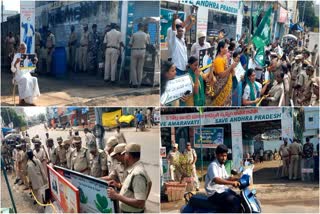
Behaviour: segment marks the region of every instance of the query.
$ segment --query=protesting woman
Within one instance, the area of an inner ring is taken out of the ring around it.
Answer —
[[[228,51],[226,43],[224,41],[220,41],[218,45],[217,51],[217,55],[214,61],[213,66],[214,72],[216,76],[217,80],[214,91],[215,92],[215,96],[214,96],[212,105],[215,106],[231,106],[232,84],[232,73],[235,67],[237,66],[238,62],[234,62],[229,68],[226,56],[226,55]]]
[[[256,77],[256,75],[253,69],[248,69],[247,74],[246,72],[247,80],[247,81],[242,98],[242,104],[246,106],[248,105],[255,106],[260,100],[260,96],[264,93],[270,82],[267,82],[262,89],[262,85],[259,82],[255,81]]]

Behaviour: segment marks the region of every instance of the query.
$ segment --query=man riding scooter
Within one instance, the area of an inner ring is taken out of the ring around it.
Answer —
[[[224,164],[227,159],[228,148],[225,145],[221,144],[216,148],[216,158],[208,167],[207,173],[205,179],[205,189],[208,196],[208,200],[221,205],[223,204],[223,212],[230,213],[236,213],[241,212],[241,204],[239,196],[233,191],[226,186],[228,185],[236,187],[240,186],[240,183],[238,181],[239,178],[230,177],[227,173]]]

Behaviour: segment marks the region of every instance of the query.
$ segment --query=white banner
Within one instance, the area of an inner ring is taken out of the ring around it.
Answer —
[[[21,26],[20,35],[20,40],[21,44],[22,42],[26,44],[27,48],[26,53],[35,53],[35,1],[20,1],[20,28]]]
[[[259,121],[282,120],[282,108],[275,107],[267,108],[246,108],[231,110],[217,111],[205,112],[202,114],[202,118],[201,125],[224,124],[238,122],[252,122]],[[161,127],[173,127],[194,126],[199,126],[200,122],[199,113],[188,113],[190,114],[185,114],[161,115]]]
[[[231,167],[238,169],[243,165],[243,144],[242,137],[243,139],[242,132],[242,124],[239,122],[235,123],[232,123],[231,125],[231,129],[232,147],[232,154],[233,166]]]
[[[193,83],[190,76],[187,74],[174,79],[167,82],[165,91],[161,96],[161,97],[160,101],[162,105],[169,103],[178,99],[184,96],[185,95],[189,95],[193,93]]]

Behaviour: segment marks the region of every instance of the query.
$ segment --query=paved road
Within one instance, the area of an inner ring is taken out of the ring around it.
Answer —
[[[159,136],[159,126],[154,126],[153,128],[143,132],[138,131],[137,133],[134,128],[123,128],[122,131],[126,138],[127,142],[132,142],[139,143],[142,148],[142,152],[141,159],[144,164],[153,184],[147,204],[147,212],[159,212],[160,194],[160,179],[159,162],[160,158],[159,147],[160,143]],[[34,137],[37,133],[44,144],[46,137],[45,135],[46,131],[43,125],[38,125],[32,127],[27,130],[30,137]],[[63,131],[57,130],[49,130],[49,137],[53,138],[57,147],[56,138],[60,136],[66,140],[69,134],[68,130]],[[115,133],[110,131],[105,133],[105,140],[112,136]],[[79,133],[82,138],[84,135],[84,131],[80,131]]]

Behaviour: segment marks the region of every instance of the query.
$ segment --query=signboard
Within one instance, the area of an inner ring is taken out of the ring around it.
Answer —
[[[203,32],[207,34],[208,20],[208,8],[200,7],[199,6],[197,13],[196,22],[197,20],[197,32]],[[196,38],[197,40],[198,42],[198,37]]]
[[[26,53],[35,53],[35,1],[20,1],[20,40],[21,44],[22,42],[26,44],[27,48]]]
[[[214,56],[214,47],[210,47],[210,48],[199,50],[199,68],[205,73],[209,72],[213,62]]]
[[[166,158],[164,157],[168,156],[166,154],[166,147],[161,147],[160,150],[160,157]]]
[[[184,96],[185,95],[189,95],[193,93],[193,83],[191,78],[187,73],[186,75],[180,76],[172,80],[169,80],[166,84],[165,92],[162,95],[160,101],[162,105],[164,105],[176,100]]]
[[[223,144],[224,142],[224,129],[221,127],[212,127],[210,128],[194,128],[194,147],[197,148],[201,148],[201,140],[200,134],[202,137],[202,148],[216,148],[219,144]]]
[[[79,205],[79,189],[78,189],[49,165],[47,165],[49,174],[49,184],[51,192],[51,194],[56,200],[65,213],[78,213],[80,212]]]
[[[102,113],[102,125],[106,127],[113,127],[117,126],[117,123],[115,119],[118,114],[119,118],[120,118],[122,114],[122,110],[120,109],[112,112],[106,112]]]
[[[269,108],[245,108],[232,110],[216,111],[212,111],[204,112],[202,115],[201,125],[224,124],[228,123],[241,122],[254,122],[259,121],[282,120],[282,108],[273,107]],[[199,113],[189,113],[186,114],[161,115],[161,127],[173,127],[194,126],[200,126],[200,118]]]
[[[286,23],[288,14],[288,11],[281,7],[280,8],[278,22],[281,23]]]
[[[170,175],[170,171],[167,159],[163,158],[161,159],[162,163],[162,172],[163,182],[170,181],[171,179]]]
[[[161,32],[160,36],[161,44],[161,50],[166,50],[168,49],[167,44],[167,31],[172,25],[173,16],[177,11],[166,9],[161,8],[161,21],[160,19],[161,25]],[[178,13],[179,17],[180,20],[184,21],[185,13],[180,11]]]
[[[232,160],[233,165],[232,168],[239,169],[242,165],[243,167],[243,141],[242,130],[242,126],[241,122],[231,123],[231,129],[232,147]]]
[[[242,66],[241,63],[238,63],[238,64],[235,69],[235,75],[239,83],[241,80],[241,76],[244,76],[245,75],[245,71]]]
[[[35,60],[35,54],[21,54],[20,59],[20,70],[22,71],[26,71],[31,72],[36,69],[36,64],[34,58]]]
[[[107,193],[108,185],[105,181],[86,175],[73,171],[60,167],[55,166],[55,169],[66,179],[75,186],[79,189],[80,199],[80,213],[115,213],[116,209],[115,208],[115,204],[112,200],[108,198]]]
[[[205,7],[211,10],[223,13],[226,13],[236,15],[238,14],[238,1],[223,1],[205,0],[180,0],[181,5],[182,4],[199,6],[197,7],[201,8],[199,7]],[[179,0],[167,0],[169,1],[177,3],[179,2]]]

